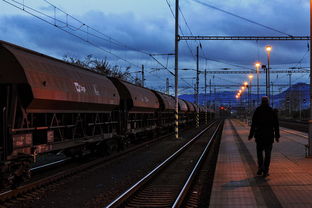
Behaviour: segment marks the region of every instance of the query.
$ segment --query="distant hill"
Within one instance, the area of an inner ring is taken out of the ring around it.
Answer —
[[[274,108],[284,109],[288,109],[290,105],[293,110],[299,110],[300,106],[302,109],[308,109],[310,104],[309,101],[310,86],[305,83],[298,83],[293,85],[289,88],[282,92],[274,95],[271,99],[271,105],[272,103]],[[207,93],[207,99],[204,94],[199,94],[199,103],[203,106],[207,100],[207,105],[213,106],[214,103],[217,106],[223,106],[221,105],[227,106],[238,107],[243,105],[247,106],[248,100],[246,91],[239,100],[235,98],[236,92],[223,91],[223,92],[210,93]],[[194,94],[184,94],[179,96],[179,98],[184,99],[191,102],[195,102],[195,98]],[[253,106],[257,106],[257,101],[258,99],[256,94],[251,94],[251,103]],[[259,95],[260,99],[264,94]],[[301,107],[300,105],[301,102]]]

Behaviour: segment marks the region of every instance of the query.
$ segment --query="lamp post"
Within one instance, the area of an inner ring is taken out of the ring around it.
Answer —
[[[252,83],[253,75],[250,74],[248,77],[249,79],[249,90],[250,104],[250,112],[251,114],[252,104]]]
[[[310,109],[309,122],[308,129],[309,127],[308,135],[309,139],[308,140],[308,156],[312,156],[312,122],[312,86],[311,88],[312,84],[312,52],[310,48],[310,94],[309,98],[310,100]],[[310,0],[310,47],[312,43],[312,0]]]
[[[249,111],[250,107],[249,109],[250,103],[249,90],[248,83],[249,82],[244,82],[243,85],[244,85],[244,89],[247,89],[248,90],[247,93],[247,116],[245,113],[245,118],[247,119],[247,123],[248,123],[248,119]]]
[[[265,45],[266,52],[267,50],[268,64],[266,72],[266,97],[267,95],[270,100],[270,54],[272,50],[272,46],[268,45],[266,47]]]
[[[256,62],[255,64],[257,76],[257,103],[258,105],[260,101],[260,97],[258,96],[260,96],[259,91],[259,70],[261,66],[261,63],[260,62]]]
[[[272,81],[271,84],[271,91],[272,89],[271,94],[271,106],[273,109],[274,105],[274,86]]]

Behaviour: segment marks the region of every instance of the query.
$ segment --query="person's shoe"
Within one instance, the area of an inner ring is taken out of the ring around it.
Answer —
[[[257,172],[257,176],[261,176],[263,172],[263,171],[260,167]]]
[[[265,177],[269,176],[269,173],[264,171],[263,173],[263,177]]]

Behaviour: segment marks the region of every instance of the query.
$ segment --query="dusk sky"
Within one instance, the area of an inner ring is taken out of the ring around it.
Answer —
[[[161,69],[164,65],[173,72],[174,64],[174,56],[154,56],[162,65],[151,58],[148,54],[166,54],[174,52],[174,19],[169,7],[169,4],[174,11],[174,0],[90,0],[86,1],[62,0],[27,0],[5,1],[1,0],[0,5],[1,9],[0,20],[0,39],[61,59],[65,55],[80,58],[91,54],[98,58],[105,58],[113,65],[124,67],[130,66],[134,77],[138,76],[139,66],[145,64],[146,86],[157,90],[164,91],[166,77],[170,78],[172,86],[174,78],[166,69]],[[309,0],[225,0],[221,1],[211,0],[180,0],[180,7],[189,27],[180,14],[180,25],[184,35],[214,35],[222,35],[279,36],[285,36],[285,34],[303,36],[309,36]],[[209,60],[200,59],[200,69],[216,71],[226,68],[230,70],[249,70],[254,69],[253,64],[258,60],[266,65],[267,59],[264,47],[269,43],[273,48],[271,55],[272,70],[285,69],[292,67],[309,67],[308,41],[200,41],[203,47],[199,54]],[[184,40],[180,43],[180,68],[196,68],[194,56],[198,42],[188,41],[189,47]],[[214,84],[224,84],[239,85],[247,79],[247,74],[240,75],[209,75],[208,79]],[[184,87],[195,84],[195,71],[181,71],[179,75],[187,81],[180,81],[181,93],[193,93],[192,89]],[[287,74],[272,74],[271,79],[276,85],[289,83]],[[274,31],[249,22],[212,8],[211,6],[218,8],[274,29]],[[294,74],[292,78],[293,83],[309,81],[308,74]],[[219,88],[216,90],[236,90],[236,88]],[[55,21],[46,15],[56,18],[60,21]],[[203,75],[201,75],[201,86],[203,86]],[[262,74],[260,82],[264,83],[264,78]],[[287,89],[280,88],[275,91]],[[9,4],[16,5],[19,9]],[[57,9],[50,5],[55,5]],[[69,16],[62,12],[66,12]]]

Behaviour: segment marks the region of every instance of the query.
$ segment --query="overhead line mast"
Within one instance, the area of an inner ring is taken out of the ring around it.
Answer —
[[[176,0],[175,5],[175,136],[177,140],[179,137],[179,130],[178,132],[179,120],[178,115],[179,111],[178,107],[178,70],[179,52],[179,0]]]
[[[312,77],[311,73],[312,67],[312,52],[311,48],[312,38],[312,0],[310,0],[310,116],[308,126],[309,131],[308,132],[308,156],[311,157],[312,155],[312,147],[311,149],[312,141]]]

